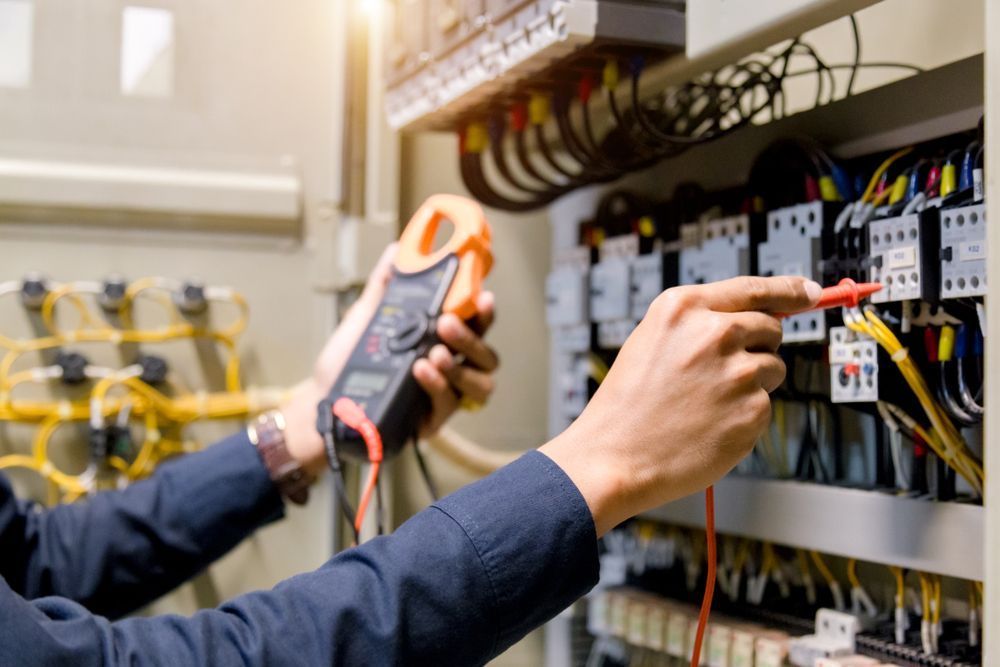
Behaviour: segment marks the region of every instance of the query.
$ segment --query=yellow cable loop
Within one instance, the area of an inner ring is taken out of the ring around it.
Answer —
[[[90,310],[78,295],[76,288],[71,282],[57,287],[47,294],[42,304],[41,315],[43,322],[48,332],[54,337],[63,338],[67,336],[58,327],[55,321],[55,305],[61,298],[68,298],[80,313],[81,320],[76,329],[77,332],[88,329],[94,325]],[[112,330],[105,325],[105,330]]]
[[[846,318],[847,327],[866,334],[876,340],[891,356],[919,401],[934,429],[934,434],[927,438],[928,444],[934,449],[936,454],[965,479],[978,495],[982,495],[983,483],[983,473],[982,468],[947,415],[933,396],[921,373],[891,330],[872,311],[864,311],[864,319]]]

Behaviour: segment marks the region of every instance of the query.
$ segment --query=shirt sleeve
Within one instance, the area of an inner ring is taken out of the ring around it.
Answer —
[[[0,476],[0,575],[12,591],[30,600],[51,595],[73,600],[99,615],[119,617],[157,598],[195,575],[261,526],[283,515],[283,503],[256,450],[242,433],[199,452],[178,458],[160,466],[152,477],[120,491],[102,492],[83,502],[43,510],[36,505],[16,500],[7,480]]]
[[[394,533],[341,553],[318,570],[288,580],[269,591],[246,594],[216,609],[202,611],[189,618],[171,616],[129,619],[114,623],[90,614],[74,603],[54,598],[27,602],[0,586],[0,664],[109,664],[384,665],[407,664],[473,665],[485,663],[589,590],[597,581],[597,541],[592,517],[580,493],[557,465],[540,453],[532,452],[488,478],[463,489],[415,516]]]

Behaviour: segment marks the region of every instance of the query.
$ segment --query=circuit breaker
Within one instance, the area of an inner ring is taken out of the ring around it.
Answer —
[[[878,344],[874,339],[844,327],[832,327],[830,331],[829,362],[830,372],[831,399],[833,403],[875,402],[879,400],[879,381]]]
[[[652,302],[666,289],[679,284],[679,253],[675,251],[662,252],[656,251],[636,257],[632,262],[630,306],[631,318],[637,321],[643,318]]]
[[[693,223],[682,227],[681,233],[686,245],[680,252],[680,281],[685,285],[709,283],[750,274],[750,244],[749,221],[745,214],[701,223]]]
[[[941,267],[938,251],[940,247],[941,230],[938,209],[931,208],[919,213],[872,221],[868,224],[871,265],[871,281],[883,284],[883,289],[871,297],[872,303],[881,303],[911,300],[935,301],[938,297],[940,271]]]
[[[604,348],[613,349],[621,346],[634,328],[636,322],[631,316],[631,292],[632,286],[631,273],[633,264],[638,255],[639,247],[638,235],[630,234],[606,239],[600,247],[600,260],[591,268],[590,293],[590,308],[591,320],[597,324],[598,344]]]
[[[827,230],[832,227],[831,212],[828,205],[820,200],[775,210],[767,215],[767,240],[758,246],[758,273],[763,276],[789,275],[802,276],[819,282],[823,280],[821,265],[824,258],[832,254],[832,236]],[[785,343],[819,342],[826,339],[825,313],[821,312],[809,312],[785,318],[782,323]]]
[[[546,319],[550,328],[570,327],[588,323],[590,294],[589,285],[590,253],[589,248],[579,247],[566,252],[556,260],[553,270],[546,279]]]
[[[678,53],[684,49],[685,24],[684,3],[671,0],[430,0],[397,0],[387,45],[389,80],[386,102],[388,121],[394,129],[453,129],[471,113],[493,107],[495,99],[504,99],[534,84],[550,86],[553,76],[564,76],[575,85],[582,64],[600,62],[604,47],[612,43],[621,56],[635,48],[648,58]]]
[[[940,295],[943,299],[986,296],[987,265],[986,242],[986,212],[984,203],[971,206],[942,210],[940,216],[941,254],[941,270]]]

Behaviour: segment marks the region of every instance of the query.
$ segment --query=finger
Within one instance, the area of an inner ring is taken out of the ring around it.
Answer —
[[[786,276],[768,277],[743,276],[698,287],[706,305],[713,310],[724,312],[759,311],[774,313],[782,313],[802,311],[812,307],[818,302],[823,289],[816,283],[801,277]]]
[[[758,364],[757,379],[761,388],[770,393],[777,389],[784,381],[786,373],[786,367],[784,362],[779,355],[771,353],[753,353],[754,361]]]
[[[781,344],[783,335],[781,323],[776,317],[762,312],[743,312],[724,315],[731,321],[738,332],[741,339],[737,344],[751,352],[777,352]]]
[[[459,399],[444,374],[427,359],[418,359],[414,364],[412,372],[418,383],[430,397],[431,403],[431,413],[428,418],[428,422],[423,425],[425,433],[434,433],[449,416],[457,410]]]
[[[492,325],[495,318],[495,296],[492,292],[486,291],[479,294],[476,300],[477,314],[470,327],[480,336],[484,335]]]
[[[499,363],[497,355],[471,328],[455,315],[450,313],[444,315],[438,320],[437,331],[439,337],[454,353],[463,355],[468,364],[485,371],[492,371],[496,369]]]
[[[494,381],[490,373],[459,364],[449,350],[444,345],[436,345],[428,352],[428,359],[435,368],[446,377],[454,393],[461,398],[468,398],[478,403],[485,403],[494,389]]]
[[[450,370],[444,372],[452,387],[462,398],[466,398],[480,404],[486,403],[494,389],[495,381],[489,373],[463,366],[456,366]]]

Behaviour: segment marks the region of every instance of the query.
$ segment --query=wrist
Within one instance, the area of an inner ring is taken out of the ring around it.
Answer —
[[[575,429],[571,428],[543,446],[539,450],[559,466],[577,487],[591,511],[598,537],[602,536],[619,524],[635,514],[630,503],[630,480],[619,461],[606,461],[600,454],[600,448],[594,446],[593,438],[578,437]]]
[[[285,420],[285,434],[286,446],[291,457],[307,472],[317,478],[327,467],[325,451],[322,439],[316,429],[317,404],[326,394],[313,379],[307,379],[294,387],[288,400],[281,405],[280,410]]]

